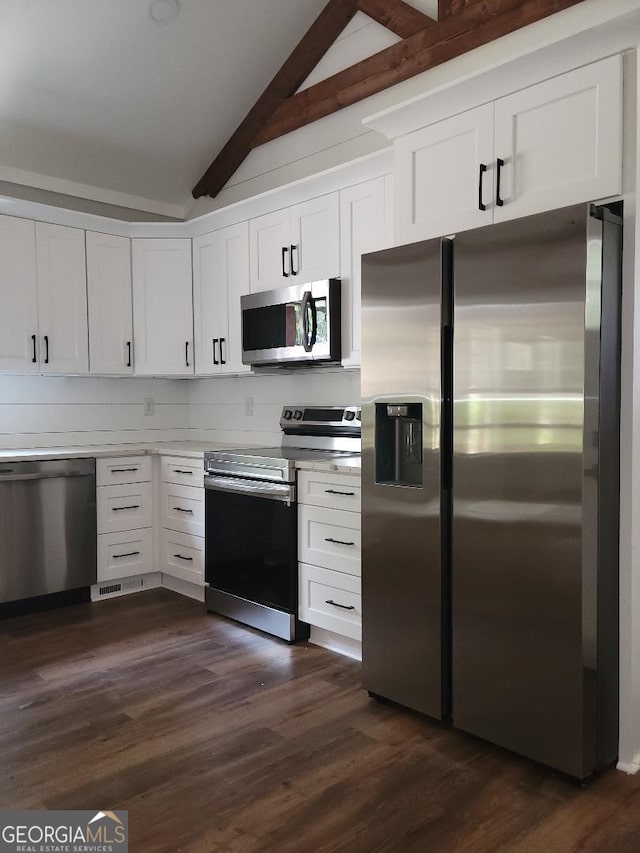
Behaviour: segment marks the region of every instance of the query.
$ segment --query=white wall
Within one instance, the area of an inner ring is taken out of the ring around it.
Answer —
[[[0,376],[0,448],[18,448],[121,443],[178,439],[183,437],[188,418],[188,382],[175,380],[124,378],[82,377]],[[155,400],[154,415],[144,416],[144,400],[147,396]]]
[[[348,405],[360,404],[360,371],[331,370],[319,368],[314,371],[291,372],[255,376],[251,375],[197,380],[189,383],[189,438],[193,440],[213,440],[243,444],[279,445],[281,440],[279,422],[282,406],[289,404]],[[244,414],[247,397],[251,399],[253,415]]]

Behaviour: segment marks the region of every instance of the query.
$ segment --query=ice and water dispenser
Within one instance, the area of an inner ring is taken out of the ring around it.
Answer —
[[[422,403],[376,403],[375,413],[376,483],[386,485],[422,487],[423,483],[422,447],[423,409]]]

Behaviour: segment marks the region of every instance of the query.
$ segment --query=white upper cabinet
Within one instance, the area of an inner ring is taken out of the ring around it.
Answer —
[[[3,216],[0,219],[0,300],[2,307],[0,314],[0,370],[27,372],[39,372],[38,355],[39,347],[38,324],[35,225],[33,221]]]
[[[251,369],[242,363],[241,320],[240,297],[250,292],[249,269],[249,222],[243,222],[194,239],[193,246],[195,371],[197,375],[211,375],[246,372]]]
[[[498,100],[495,105],[495,144],[496,162],[500,163],[500,204],[495,207],[495,222],[619,193],[621,189],[622,113],[622,59],[616,56],[576,70]]]
[[[395,149],[396,171],[399,193],[396,230],[397,242],[407,243],[433,236],[443,235],[453,230],[462,230],[480,226],[492,222],[494,169],[494,111],[492,103],[466,112],[422,129],[399,139]]]
[[[251,292],[255,292],[339,276],[340,263],[339,218],[339,193],[331,193],[320,197],[252,219],[249,224]]]
[[[44,373],[75,374],[88,372],[88,345],[85,232],[79,229],[36,222],[36,245],[40,347],[39,354],[39,370]]]
[[[134,358],[136,375],[192,375],[194,371],[192,293],[192,263],[190,239],[145,239],[132,239],[133,304],[135,353]]]
[[[380,177],[340,191],[341,261],[340,267],[342,302],[342,362],[344,366],[356,366],[360,365],[361,335],[360,329],[361,317],[361,258],[363,254],[385,248],[391,244],[391,236],[388,232],[387,206],[392,202],[388,197],[389,178]]]
[[[133,374],[133,332],[131,266],[131,248],[129,238],[91,232],[86,232],[90,368],[91,374]]]
[[[622,57],[614,56],[521,90],[513,94],[400,137],[395,143],[395,164],[397,183],[395,243],[410,242],[621,193],[622,183]]]

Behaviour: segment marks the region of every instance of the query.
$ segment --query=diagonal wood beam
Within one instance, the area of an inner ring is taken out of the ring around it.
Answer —
[[[353,104],[407,79],[498,38],[576,4],[584,0],[475,0],[471,1],[458,14],[448,17],[404,40],[287,99],[253,141],[253,148]]]
[[[215,196],[239,167],[251,150],[256,133],[272,116],[279,106],[297,90],[344,28],[358,11],[357,0],[329,0],[326,6],[293,51],[193,190],[194,199],[206,194]]]
[[[458,14],[464,9],[476,3],[482,2],[482,0],[438,0],[438,20],[441,20],[452,15]]]
[[[360,10],[374,20],[387,28],[403,39],[413,35],[423,29],[436,23],[433,19],[402,0],[358,0],[358,6]]]

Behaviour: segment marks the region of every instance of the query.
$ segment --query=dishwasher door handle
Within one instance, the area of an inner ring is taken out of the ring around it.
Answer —
[[[37,473],[0,473],[0,483],[5,482],[20,482],[50,479],[89,477],[94,475],[90,473],[78,473],[74,472],[66,473],[60,472],[52,473],[41,472]]]

